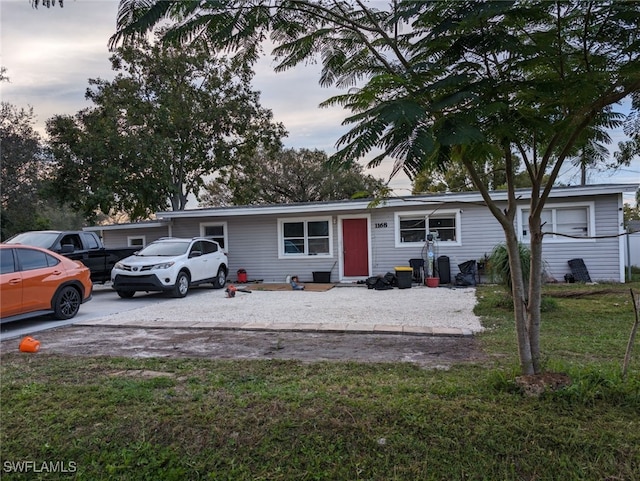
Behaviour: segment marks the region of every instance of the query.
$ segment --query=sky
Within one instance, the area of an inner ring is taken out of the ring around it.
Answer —
[[[3,101],[22,107],[32,106],[36,117],[36,129],[44,135],[45,120],[59,114],[72,115],[91,104],[83,98],[90,78],[112,79],[114,75],[109,62],[108,40],[115,31],[118,0],[65,0],[64,7],[32,8],[30,0],[0,0],[0,65],[6,68],[10,82],[0,83],[0,95]],[[261,92],[261,105],[274,113],[274,120],[283,123],[290,134],[283,141],[287,148],[319,149],[331,154],[336,151],[335,144],[348,127],[340,125],[349,112],[339,107],[319,108],[321,102],[343,91],[319,86],[319,67],[315,65],[302,65],[282,73],[274,73],[272,60],[267,54],[255,67],[254,89]],[[640,184],[640,159],[636,159],[631,165],[615,172],[590,173],[589,183],[629,183]],[[410,195],[411,182],[400,172],[389,184],[397,195]],[[562,170],[561,181],[571,184],[579,183],[579,170],[567,163]],[[387,181],[394,160],[390,159],[377,168],[366,172]],[[621,128],[611,132],[613,143],[608,147],[612,153],[619,140],[625,139]],[[198,207],[190,204],[189,208]]]

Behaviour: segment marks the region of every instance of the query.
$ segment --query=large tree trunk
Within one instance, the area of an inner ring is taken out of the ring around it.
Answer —
[[[537,353],[532,352],[532,347],[527,296],[523,275],[520,253],[515,227],[511,224],[507,226],[503,225],[505,231],[506,245],[509,256],[509,260],[515,323],[519,356],[522,374],[527,375],[536,373],[534,358]]]
[[[542,227],[540,223],[540,215],[535,213],[529,217],[530,247],[531,252],[530,265],[529,294],[528,299],[528,322],[529,340],[531,349],[533,365],[535,373],[540,373],[542,369],[540,355],[541,308],[542,284],[543,277],[542,248]]]
[[[536,373],[534,355],[539,359],[539,351],[532,352],[532,346],[539,346],[539,341],[531,342],[528,302],[523,277],[518,238],[515,226],[515,220],[518,204],[515,192],[513,177],[514,168],[510,151],[507,147],[505,151],[505,160],[508,183],[508,204],[506,209],[502,210],[491,197],[487,186],[483,184],[482,180],[469,156],[462,156],[461,160],[467,169],[476,187],[481,194],[488,208],[501,225],[505,234],[505,240],[509,258],[515,324],[519,356],[522,374],[528,375]]]

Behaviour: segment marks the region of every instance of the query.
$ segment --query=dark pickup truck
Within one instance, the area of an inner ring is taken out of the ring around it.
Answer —
[[[42,247],[63,255],[71,259],[81,261],[91,270],[91,278],[94,283],[103,283],[110,280],[110,273],[116,262],[135,253],[141,247],[105,248],[100,238],[96,233],[88,231],[30,231],[15,235],[5,242],[9,244],[21,244]]]

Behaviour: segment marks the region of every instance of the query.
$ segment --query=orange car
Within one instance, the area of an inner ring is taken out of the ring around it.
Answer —
[[[42,248],[18,245],[0,244],[0,322],[7,322],[34,316],[53,313],[56,319],[69,319],[75,316],[79,310],[81,304],[91,299],[93,286],[90,277],[90,270],[83,264]]]

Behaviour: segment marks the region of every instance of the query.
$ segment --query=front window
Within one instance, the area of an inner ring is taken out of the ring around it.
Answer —
[[[575,241],[588,240],[594,235],[595,223],[593,216],[593,206],[590,202],[585,204],[564,206],[558,206],[550,205],[543,209],[541,213],[541,229],[544,234],[543,241]],[[530,242],[529,221],[529,216],[530,210],[526,209],[522,209],[519,218],[521,229],[521,239],[526,242]]]
[[[129,247],[144,247],[146,243],[146,239],[145,236],[128,236],[127,241]]]
[[[287,220],[281,219],[279,222],[280,254],[284,256],[331,256],[331,240],[330,219],[320,218],[321,219],[299,220]]]
[[[200,236],[203,237],[214,240],[219,244],[220,248],[225,249],[226,244],[227,230],[226,223],[202,223],[200,226]]]
[[[427,225],[425,217],[409,218],[401,217],[399,222],[400,226],[400,238],[402,243],[425,242],[427,233],[426,226]]]
[[[423,245],[427,241],[427,237],[430,233],[436,242],[443,242],[454,243],[460,246],[460,217],[459,210],[451,211],[440,211],[434,212],[396,213],[396,247]]]
[[[455,242],[456,240],[456,224],[455,217],[429,217],[429,230],[438,241]]]

